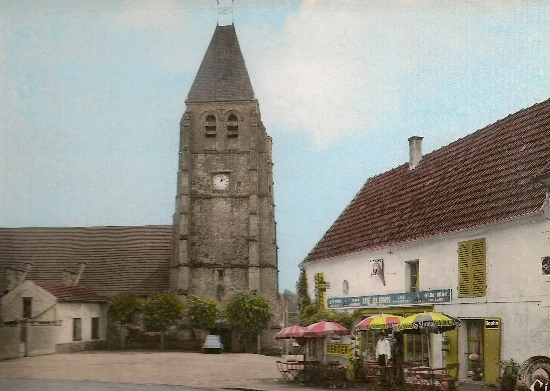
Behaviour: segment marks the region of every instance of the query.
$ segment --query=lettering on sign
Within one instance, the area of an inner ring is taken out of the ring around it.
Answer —
[[[352,355],[353,349],[352,344],[329,343],[328,343],[327,346],[327,354],[329,355],[350,356]]]
[[[382,295],[359,296],[351,297],[334,297],[328,298],[328,308],[332,308],[353,307],[357,308],[374,307],[383,307],[401,305],[415,305],[429,303],[437,303],[450,302],[452,297],[451,293],[451,289],[439,289],[435,290],[415,292],[393,293]]]
[[[500,324],[500,320],[498,319],[485,319],[485,329],[499,329]]]

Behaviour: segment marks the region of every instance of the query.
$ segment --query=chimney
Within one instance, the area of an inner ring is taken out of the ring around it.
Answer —
[[[10,265],[6,269],[6,279],[7,291],[10,291],[16,287],[20,284],[25,281],[27,275],[33,263],[25,263],[26,269],[19,269]]]
[[[78,270],[79,271],[75,272],[69,270],[65,270],[62,272],[62,276],[63,284],[66,285],[78,285],[78,283],[80,279],[86,264],[85,262],[80,262],[78,265]]]
[[[86,265],[86,262],[80,262],[79,264],[79,268],[74,285],[78,285],[78,284],[83,272]]]
[[[409,164],[409,168],[412,170],[416,168],[419,164],[422,158],[422,141],[423,137],[417,136],[413,136],[408,139],[409,143],[409,153],[410,157]]]
[[[25,265],[25,271],[23,275],[22,279],[24,282],[26,278],[33,265],[33,263],[31,262],[26,262]]]

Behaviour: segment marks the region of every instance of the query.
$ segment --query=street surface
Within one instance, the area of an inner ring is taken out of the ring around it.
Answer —
[[[208,354],[184,352],[129,351],[123,352],[104,352],[90,351],[70,354],[57,354],[0,361],[0,390],[32,391],[37,390],[75,390],[79,391],[98,390],[137,390],[172,391],[177,388],[169,386],[184,386],[183,390],[196,388],[205,389],[218,389],[307,391],[313,389],[297,384],[285,384],[277,382],[280,377],[275,361],[281,358],[252,354],[229,353],[219,354]],[[54,382],[23,382],[14,380],[46,380]],[[141,389],[135,385],[147,385]]]
[[[5,380],[0,380],[0,391],[177,391],[205,391],[205,389],[196,389],[179,386],[143,385],[123,383],[113,383],[99,382],[79,381],[53,380],[29,380],[7,379]]]

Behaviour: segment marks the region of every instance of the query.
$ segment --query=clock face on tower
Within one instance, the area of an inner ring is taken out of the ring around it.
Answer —
[[[218,173],[213,175],[212,180],[212,185],[214,190],[227,190],[229,187],[229,175],[225,173]]]

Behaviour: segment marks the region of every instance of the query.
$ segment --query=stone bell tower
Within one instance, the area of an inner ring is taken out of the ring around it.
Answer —
[[[271,299],[275,306],[278,290],[278,273],[274,210],[272,162],[272,141],[266,132],[233,25],[221,26],[217,25],[215,31],[186,100],[186,110],[180,122],[179,166],[177,176],[177,189],[174,219],[174,249],[171,277],[171,290],[184,300],[189,295],[195,294],[217,299],[222,302],[238,291],[255,291]]]

